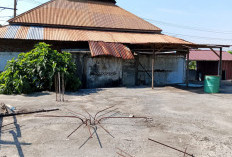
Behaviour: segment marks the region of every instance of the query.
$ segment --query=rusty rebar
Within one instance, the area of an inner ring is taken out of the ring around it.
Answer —
[[[13,123],[5,124],[7,125],[2,125],[1,128],[14,124],[15,124],[14,121]]]
[[[109,107],[99,111],[95,114],[94,119],[95,120],[98,114],[112,108],[116,106],[115,105],[110,107]]]
[[[79,148],[80,149],[91,139],[94,133],[95,132],[91,133],[91,134],[87,139]]]
[[[96,116],[97,119],[106,115],[119,109],[117,108],[113,110],[111,110],[103,114],[98,116],[97,118]]]
[[[83,124],[84,123],[81,124],[71,133],[66,137],[68,138],[80,128]]]
[[[128,153],[124,151],[119,148],[116,148],[125,154],[130,157],[134,157]]]
[[[189,154],[189,153],[183,151],[173,147],[162,143],[149,138],[147,139],[151,141],[159,144],[172,149],[180,152],[192,157],[194,157],[194,155],[193,154]]]
[[[103,117],[98,120],[96,121],[99,122],[104,119],[147,119],[147,117]]]
[[[112,134],[99,123],[98,125],[108,134],[112,137],[115,138]]]
[[[65,109],[72,113],[72,114],[76,114],[81,116],[85,118],[85,119],[89,119],[87,117],[82,114],[79,113],[75,111],[73,111],[67,108],[63,108]]]
[[[62,116],[48,115],[38,115],[35,117],[43,117],[47,118],[45,117],[58,118],[75,118],[81,120],[84,124],[84,120],[81,118],[77,116]]]

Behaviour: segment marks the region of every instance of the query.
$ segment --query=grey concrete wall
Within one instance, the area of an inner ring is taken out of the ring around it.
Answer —
[[[16,59],[20,53],[18,52],[0,52],[0,73],[2,70],[3,72],[5,67],[7,63],[7,61],[8,61],[14,58]]]
[[[88,57],[85,63],[86,65],[85,64],[86,69],[85,70],[86,76],[87,88],[107,87],[116,87],[121,85],[122,83],[122,60],[118,58],[112,57],[95,57],[97,58]]]
[[[185,60],[184,56],[180,55],[157,55],[155,58],[155,64],[154,68],[155,72],[154,74],[155,80],[155,85],[164,85],[169,84],[184,83],[185,79]],[[138,80],[139,84],[144,85],[151,85],[151,81],[152,69],[152,56],[144,55],[140,55],[139,57],[139,61],[142,65],[141,64],[138,68]],[[150,74],[149,75],[147,74],[144,69]],[[142,66],[143,66],[145,68],[143,69]]]

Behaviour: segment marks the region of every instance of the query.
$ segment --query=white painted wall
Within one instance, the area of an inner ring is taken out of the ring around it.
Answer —
[[[12,60],[10,59],[15,58],[16,59],[20,53],[18,52],[0,52],[0,71],[4,71],[6,65],[8,60]]]

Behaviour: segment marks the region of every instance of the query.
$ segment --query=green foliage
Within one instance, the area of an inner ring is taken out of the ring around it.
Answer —
[[[21,53],[16,60],[14,59],[8,62],[5,71],[0,74],[0,93],[5,94],[16,94],[37,92],[47,90],[52,90],[54,87],[54,75],[59,72],[64,73],[65,77],[66,85],[66,90],[76,91],[80,86],[80,81],[76,74],[76,66],[72,59],[71,54],[66,52],[60,53],[56,50],[52,50],[49,44],[43,43],[36,44],[34,49],[29,52],[25,53]]]
[[[196,61],[193,61],[189,62],[189,69],[194,70],[196,70]]]
[[[232,51],[227,51],[231,54],[232,54]]]

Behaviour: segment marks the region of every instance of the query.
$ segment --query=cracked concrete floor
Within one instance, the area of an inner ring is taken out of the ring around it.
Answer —
[[[108,129],[116,138],[111,137],[99,127],[98,132],[103,148],[100,148],[96,137],[90,140],[80,149],[78,148],[89,136],[87,129],[82,127],[68,139],[66,138],[77,126],[80,122],[76,119],[62,118],[47,118],[37,117],[38,114],[4,118],[1,122],[4,125],[13,122],[17,124],[3,127],[0,134],[0,157],[6,156],[7,157],[61,157],[65,156],[70,157],[74,156],[83,157],[118,157],[117,153],[119,148],[136,157],[183,157],[183,154],[149,141],[148,138],[156,140],[183,150],[187,147],[187,152],[193,154],[197,157],[232,157],[232,82],[227,82],[226,86],[220,90],[224,93],[216,94],[204,94],[202,89],[183,89],[172,87],[155,88],[153,91],[149,88],[123,88],[91,89],[81,90],[76,93],[66,93],[65,97],[68,102],[62,103],[55,103],[55,93],[48,92],[38,93],[30,95],[18,95],[12,96],[0,95],[0,101],[14,106],[18,109],[25,109],[60,108],[60,111],[48,113],[54,115],[71,115],[65,108],[78,112],[84,113],[82,109],[86,109],[92,114],[109,106],[116,105],[120,112],[119,115],[128,116],[132,114],[136,116],[146,116],[150,117],[154,120],[147,122],[141,119],[132,120],[110,119],[103,122],[104,127]]]

